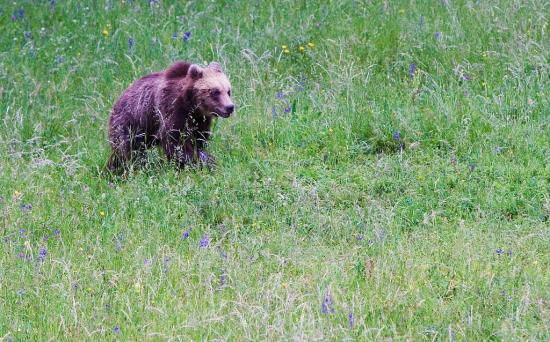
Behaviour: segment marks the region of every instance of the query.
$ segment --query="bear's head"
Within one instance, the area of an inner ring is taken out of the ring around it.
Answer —
[[[195,100],[199,110],[205,115],[210,116],[219,116],[225,118],[229,117],[233,113],[235,106],[231,99],[231,85],[219,63],[213,62],[206,67],[202,68],[194,63],[189,68],[188,74],[194,81],[193,87],[195,94]]]

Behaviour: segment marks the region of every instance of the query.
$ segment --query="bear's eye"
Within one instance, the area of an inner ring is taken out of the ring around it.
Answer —
[[[211,95],[214,97],[216,97],[220,95],[221,93],[219,89],[214,89],[211,91]]]
[[[228,90],[228,96],[231,96],[231,90]]]

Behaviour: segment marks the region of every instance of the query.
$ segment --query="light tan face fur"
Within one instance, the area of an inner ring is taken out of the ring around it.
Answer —
[[[202,76],[196,81],[194,85],[199,101],[199,109],[206,115],[220,116],[225,118],[230,116],[234,109],[234,105],[231,99],[231,85],[225,74],[223,72],[219,64],[215,63],[211,63],[207,68],[201,68]]]

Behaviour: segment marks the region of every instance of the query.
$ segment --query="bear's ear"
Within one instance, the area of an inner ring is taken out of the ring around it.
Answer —
[[[212,62],[208,65],[208,69],[209,68],[215,71],[219,72],[223,72],[223,70],[221,66],[218,62]]]
[[[196,80],[202,77],[203,75],[203,74],[201,69],[199,65],[193,64],[189,67],[188,73],[193,80]]]

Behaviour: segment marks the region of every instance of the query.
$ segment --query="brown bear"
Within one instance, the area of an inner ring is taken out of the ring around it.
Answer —
[[[231,86],[219,63],[214,62],[205,67],[180,61],[173,64],[164,71],[150,74],[138,80],[125,90],[112,109],[109,121],[109,138],[112,149],[112,153],[107,166],[109,170],[113,171],[126,162],[143,155],[146,149],[160,144],[169,160],[174,160],[180,167],[199,162],[212,167],[215,163],[214,158],[205,152],[206,143],[211,133],[210,129],[213,118],[218,117],[227,118],[234,112],[234,105],[231,99]]]

